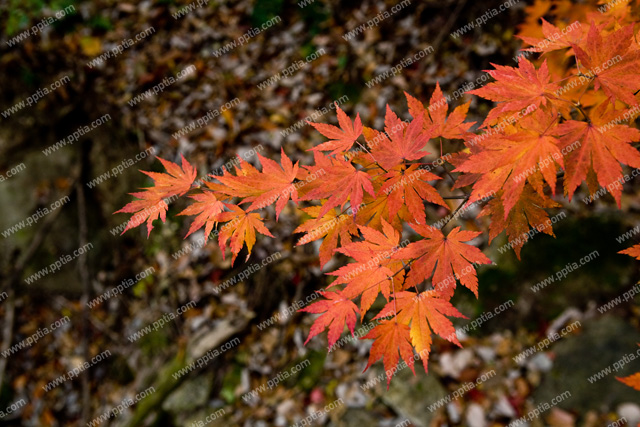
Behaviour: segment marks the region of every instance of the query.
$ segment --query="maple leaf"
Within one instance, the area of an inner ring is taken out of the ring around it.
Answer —
[[[361,225],[365,225],[380,230],[382,229],[382,220],[392,223],[398,229],[402,221],[400,216],[408,216],[407,212],[406,206],[402,206],[398,216],[394,217],[389,217],[389,209],[388,205],[389,199],[386,197],[373,197],[367,194],[366,193],[363,202],[356,211],[355,223]],[[380,184],[380,182],[374,182],[374,184]]]
[[[310,329],[309,335],[304,344],[306,345],[310,339],[322,332],[328,327],[328,345],[329,351],[339,338],[346,324],[354,337],[354,329],[356,321],[357,306],[348,298],[342,295],[340,291],[335,292],[327,291],[316,291],[328,299],[317,301],[310,305],[299,310],[299,311],[311,313],[324,313],[316,319]]]
[[[376,325],[368,334],[362,337],[362,339],[374,339],[370,352],[370,356],[365,371],[377,361],[382,358],[387,379],[387,390],[389,387],[391,379],[397,369],[400,356],[410,368],[415,375],[414,366],[414,358],[410,338],[410,330],[408,326],[395,320],[385,320]]]
[[[552,83],[546,59],[542,64],[539,70],[535,69],[534,65],[525,58],[521,58],[518,63],[518,68],[493,64],[496,70],[485,70],[497,81],[489,83],[483,87],[468,92],[499,103],[490,111],[482,126],[487,127],[499,118],[509,114],[519,113],[523,110],[537,108],[549,105],[556,107],[560,111],[566,112],[569,108],[568,102],[561,99],[554,93],[561,89],[559,85]]]
[[[453,171],[457,171],[483,174],[474,185],[469,204],[495,193],[497,189],[505,189],[502,195],[505,218],[518,201],[528,181],[541,195],[543,191],[543,179],[547,182],[553,193],[555,193],[557,174],[557,168],[564,166],[563,154],[559,146],[560,142],[557,138],[549,134],[549,130],[556,121],[556,117],[549,114],[542,110],[537,110],[534,114],[521,120],[519,129],[516,133],[509,135],[498,135],[484,140],[481,144],[485,150],[471,156]]]
[[[192,184],[196,177],[196,169],[181,155],[181,167],[175,163],[156,157],[163,165],[168,173],[160,173],[145,171],[140,171],[154,179],[155,186],[151,188],[158,193],[162,193],[165,199],[174,195],[183,195],[190,189]]]
[[[298,172],[298,163],[294,164],[281,148],[281,166],[273,160],[266,158],[256,153],[262,166],[261,173],[247,163],[241,162],[241,166],[236,168],[237,174],[224,173],[223,176],[214,177],[224,185],[208,185],[212,189],[230,196],[243,198],[243,203],[251,203],[246,210],[250,211],[263,208],[276,202],[276,220],[290,198],[294,201],[298,201],[297,189],[293,183]]]
[[[246,242],[248,252],[246,260],[248,260],[252,249],[256,239],[256,231],[262,234],[270,237],[274,237],[263,224],[262,219],[258,213],[248,213],[238,206],[226,204],[233,212],[225,212],[218,214],[217,218],[219,222],[228,222],[220,228],[219,237],[219,246],[222,252],[224,260],[226,247],[226,242],[230,239],[230,247],[233,254],[232,263],[233,264],[238,254]]]
[[[606,35],[600,32],[593,21],[584,41],[573,45],[576,57],[580,61],[581,69],[584,67],[588,70],[582,73],[594,79],[594,90],[602,89],[609,98],[611,103],[615,104],[616,99],[620,100],[629,105],[638,105],[633,93],[640,89],[640,77],[637,72],[640,67],[640,51],[635,47],[633,24],[621,28]]]
[[[456,107],[447,119],[448,103],[442,92],[438,81],[436,87],[431,97],[428,108],[425,108],[422,103],[415,98],[405,92],[411,116],[415,118],[421,116],[425,118],[424,127],[429,133],[431,138],[443,137],[447,139],[462,139],[469,129],[475,122],[464,123],[469,108],[470,102]]]
[[[484,255],[477,247],[462,242],[471,241],[482,232],[461,231],[459,226],[455,228],[446,236],[439,230],[431,226],[421,225],[412,225],[413,229],[426,239],[413,242],[392,256],[396,259],[410,260],[415,259],[408,274],[406,287],[416,286],[433,275],[432,282],[434,289],[444,297],[450,299],[456,286],[456,278],[463,285],[472,291],[477,296],[478,282],[475,267],[471,264],[492,264],[491,260]]]
[[[560,136],[560,147],[564,150],[578,141],[580,146],[569,151],[565,157],[566,170],[564,180],[564,187],[565,195],[571,200],[576,189],[581,183],[591,173],[595,174],[598,184],[611,193],[620,208],[623,177],[621,163],[637,168],[640,167],[640,153],[629,144],[640,139],[640,131],[622,124],[615,124],[616,112],[604,113],[607,105],[602,103],[589,114],[589,120],[585,122],[573,120],[567,121],[561,124],[554,130],[555,134]]]
[[[357,170],[350,162],[340,159],[334,159],[315,152],[314,154],[316,162],[316,166],[304,167],[311,173],[317,175],[320,171],[327,176],[327,179],[317,180],[309,184],[309,192],[300,200],[328,199],[323,205],[318,217],[324,216],[331,209],[337,206],[344,208],[348,200],[352,206],[358,206],[362,203],[364,190],[375,197],[374,190],[369,175],[362,171]]]
[[[521,196],[505,218],[503,205],[501,199],[501,194],[490,200],[477,217],[487,216],[491,217],[489,232],[489,243],[505,229],[508,240],[518,259],[520,259],[521,249],[530,238],[528,231],[533,229],[555,237],[548,213],[543,209],[548,208],[558,207],[562,206],[549,198],[543,197],[527,185],[522,192]]]
[[[363,127],[358,113],[353,123],[350,120],[344,111],[335,103],[340,128],[332,125],[306,121],[322,134],[331,140],[312,148],[307,151],[331,151],[332,155],[348,151],[360,135]]]
[[[619,252],[621,254],[625,254],[633,257],[639,260],[640,260],[640,243],[629,248]]]
[[[451,303],[441,298],[440,294],[433,290],[418,293],[405,291],[394,293],[394,301],[389,302],[374,319],[378,319],[391,316],[395,316],[398,322],[408,325],[410,324],[410,336],[413,346],[423,362],[424,370],[428,373],[428,360],[432,342],[431,335],[432,331],[443,338],[461,347],[457,337],[455,329],[451,321],[446,316],[465,318]]]
[[[401,270],[403,266],[401,262],[389,258],[399,250],[400,239],[401,235],[387,221],[382,220],[383,232],[364,226],[358,226],[365,240],[358,242],[351,242],[336,250],[353,258],[356,262],[348,264],[329,274],[338,277],[329,287],[346,284],[342,294],[352,299],[361,296],[361,316],[365,315],[381,291],[387,300],[395,289],[401,290],[404,274]],[[400,274],[395,273],[400,270]]]
[[[160,194],[151,191],[131,193],[128,194],[142,200],[135,200],[129,203],[122,208],[114,213],[135,213],[128,221],[125,228],[120,235],[125,233],[129,229],[134,228],[142,224],[147,221],[148,238],[153,227],[152,222],[157,219],[161,219],[163,223],[166,221],[166,213],[169,207]]]
[[[525,8],[525,21],[518,25],[520,35],[537,36],[542,36],[543,34],[539,24],[538,23],[540,18],[547,15],[552,6],[552,0],[535,0],[533,4],[527,5]]]
[[[388,199],[388,207],[389,217],[395,217],[402,207],[406,205],[414,221],[420,224],[426,223],[426,215],[424,205],[425,200],[442,206],[448,209],[448,206],[437,191],[426,181],[431,180],[437,180],[441,178],[421,168],[419,164],[414,164],[405,170],[394,168],[383,176],[386,180],[380,190],[386,194]]]
[[[217,193],[231,197],[236,197],[245,199],[245,201],[251,201],[257,196],[261,194],[260,190],[255,188],[248,182],[239,178],[256,177],[261,174],[255,167],[238,156],[238,162],[235,166],[235,175],[225,168],[223,168],[223,175],[208,175],[220,183],[208,181],[204,183],[206,186]]]
[[[524,51],[543,53],[547,53],[553,51],[572,47],[572,45],[578,42],[583,35],[583,30],[581,24],[568,26],[561,30],[541,17],[542,25],[542,31],[545,37],[541,38],[524,36],[515,36],[534,47],[524,49]]]
[[[319,213],[323,206],[314,206],[301,209],[313,218],[307,221],[295,229],[293,233],[307,233],[298,242],[296,246],[308,243],[319,239],[324,238],[319,250],[320,263],[322,268],[332,257],[334,251],[337,247],[339,238],[342,245],[344,245],[352,242],[351,236],[358,234],[358,229],[351,215],[345,214],[338,215],[334,209],[327,212],[327,214],[319,218]]]
[[[617,380],[639,391],[640,391],[640,373],[635,373],[635,374],[625,377],[616,377]]]
[[[407,125],[401,120],[397,116],[387,105],[385,119],[385,133],[378,132],[368,128],[366,136],[379,142],[371,150],[372,154],[377,162],[385,169],[390,169],[405,160],[410,161],[420,159],[430,153],[423,151],[431,135],[423,129],[424,119],[422,115],[415,118]]]
[[[168,209],[168,205],[164,199],[185,194],[190,188],[196,176],[196,170],[190,163],[181,156],[182,160],[182,167],[172,162],[157,157],[163,165],[168,173],[161,173],[140,171],[150,177],[154,180],[154,187],[144,188],[142,192],[128,193],[141,200],[135,200],[129,203],[119,210],[113,213],[133,213],[134,215],[130,218],[121,234],[146,222],[147,223],[148,237],[153,227],[153,221],[160,218],[164,224],[166,220],[166,213]]]
[[[176,215],[197,215],[192,223],[188,232],[185,237],[187,237],[197,230],[205,226],[204,238],[206,243],[213,228],[218,222],[217,218],[220,213],[224,211],[225,204],[217,199],[214,193],[210,191],[206,191],[202,193],[189,196],[191,198],[197,201]]]

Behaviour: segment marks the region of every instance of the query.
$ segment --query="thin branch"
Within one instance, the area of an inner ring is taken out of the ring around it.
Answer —
[[[358,141],[356,139],[356,143],[366,152],[370,155],[376,165],[387,173],[389,172],[388,170],[378,163],[378,162],[370,151]]]
[[[440,227],[440,231],[441,230],[448,225],[448,224],[452,219],[456,218],[457,213],[463,208],[468,201],[471,195],[467,195],[463,201],[449,217],[445,223]]]
[[[590,119],[589,118],[585,112],[583,110],[580,104],[578,104],[574,103],[573,105],[584,117],[587,122],[587,123],[591,123]]]

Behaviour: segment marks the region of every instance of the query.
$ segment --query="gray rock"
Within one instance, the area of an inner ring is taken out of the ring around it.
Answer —
[[[485,412],[482,406],[476,403],[472,403],[468,405],[465,416],[468,427],[485,427],[488,425],[486,419]]]
[[[222,408],[207,408],[199,410],[197,412],[189,414],[182,423],[177,423],[177,425],[192,427],[219,427],[229,425],[229,422],[226,418],[227,412]]]
[[[213,381],[213,372],[208,373],[203,373],[191,379],[187,380],[171,393],[163,403],[162,408],[166,411],[176,415],[183,413],[188,413],[193,411],[206,403],[210,394]]]
[[[358,408],[349,408],[340,418],[339,420],[334,423],[330,423],[329,426],[334,427],[364,426],[378,426],[379,419],[370,411],[364,409]]]
[[[335,392],[338,398],[343,399],[345,405],[350,408],[359,408],[364,407],[369,400],[360,387],[357,383],[344,384],[344,383],[337,386]]]
[[[628,402],[622,404],[617,407],[616,411],[620,418],[618,419],[626,419],[626,425],[633,426],[637,425],[640,421],[640,407],[636,403],[632,403]]]
[[[582,333],[565,337],[548,349],[556,355],[552,369],[545,374],[541,385],[534,394],[534,399],[537,404],[547,402],[567,390],[571,393],[570,397],[562,401],[558,406],[563,409],[574,410],[583,413],[592,410],[611,411],[617,404],[637,400],[637,392],[616,380],[615,377],[625,376],[640,370],[640,355],[636,343],[640,341],[640,334],[630,325],[617,317],[606,316],[583,322],[584,329]],[[607,368],[611,369],[610,373],[595,381],[593,375]],[[615,371],[614,364],[618,362],[621,367]]]
[[[540,372],[547,372],[551,370],[553,366],[553,362],[547,353],[536,353],[527,363],[527,367],[532,370]]]
[[[428,427],[439,410],[444,410],[446,405],[442,405],[438,410],[430,411],[429,406],[446,396],[446,392],[435,375],[433,373],[427,374],[418,371],[422,369],[421,364],[418,360],[415,367],[416,371],[416,376],[408,369],[403,369],[397,372],[392,381],[389,390],[380,396],[384,402],[398,413],[401,417],[409,419],[415,427]],[[378,371],[382,374],[382,368]]]

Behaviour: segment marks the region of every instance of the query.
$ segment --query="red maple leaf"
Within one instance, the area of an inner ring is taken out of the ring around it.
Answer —
[[[353,336],[356,321],[357,307],[349,298],[343,296],[341,292],[317,291],[327,300],[321,300],[299,310],[300,311],[312,313],[324,313],[316,319],[311,328],[307,339],[305,345],[309,342],[309,340],[323,331],[328,327],[328,345],[329,351],[339,338],[346,324]]]
[[[128,193],[141,200],[135,200],[129,203],[119,210],[113,213],[133,213],[134,215],[130,218],[121,234],[123,234],[129,229],[137,227],[146,221],[147,224],[148,236],[153,228],[152,224],[154,220],[160,218],[164,224],[166,217],[168,206],[164,199],[174,196],[179,196],[185,194],[190,188],[196,176],[196,170],[189,162],[182,157],[182,168],[176,164],[158,157],[168,173],[161,173],[142,171],[141,172],[151,177],[154,181],[154,187],[144,188],[142,192]]]
[[[333,151],[329,154],[336,154],[348,151],[353,145],[362,132],[362,125],[360,117],[358,112],[353,123],[339,106],[335,102],[340,128],[332,125],[319,123],[307,122],[322,134],[331,140],[309,149],[315,151]]]

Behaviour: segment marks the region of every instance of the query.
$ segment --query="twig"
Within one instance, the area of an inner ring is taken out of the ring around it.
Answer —
[[[449,217],[445,223],[440,227],[440,231],[441,230],[446,226],[447,226],[450,221],[455,218],[457,214],[467,202],[469,200],[470,196],[471,195],[467,195],[463,201]]]

